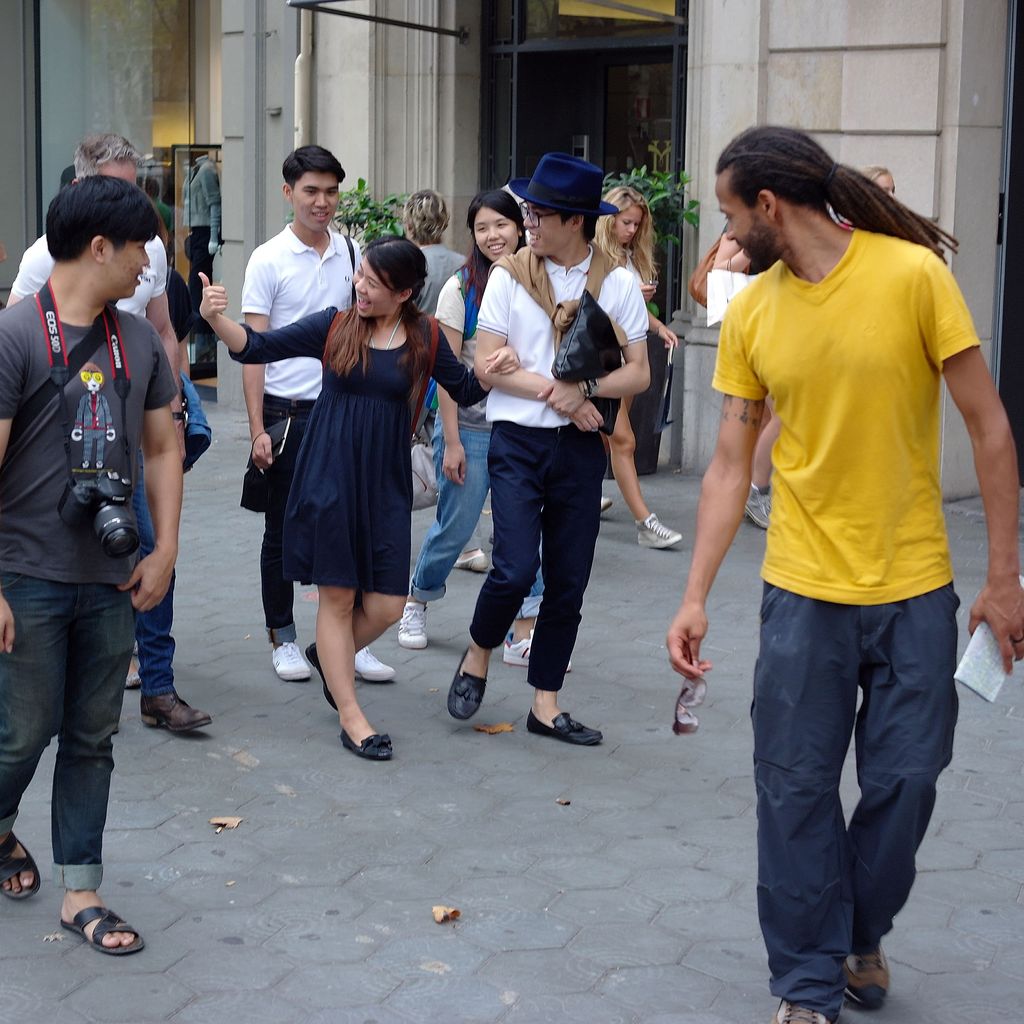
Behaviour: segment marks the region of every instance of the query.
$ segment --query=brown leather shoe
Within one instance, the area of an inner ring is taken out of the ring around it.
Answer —
[[[880,946],[871,952],[861,955],[850,955],[844,963],[844,970],[846,983],[845,994],[849,999],[867,1009],[879,1009],[885,1001],[890,983],[890,973],[885,956]]]
[[[143,723],[151,727],[164,727],[173,732],[189,731],[209,725],[212,720],[210,713],[193,708],[172,691],[158,696],[141,696],[140,710]]]

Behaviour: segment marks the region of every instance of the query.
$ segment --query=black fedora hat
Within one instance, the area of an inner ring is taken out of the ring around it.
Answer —
[[[560,153],[546,153],[540,160],[532,178],[514,178],[509,181],[508,188],[518,197],[542,207],[566,213],[589,215],[609,215],[619,213],[618,207],[601,201],[603,185],[603,172],[598,166],[571,155]]]

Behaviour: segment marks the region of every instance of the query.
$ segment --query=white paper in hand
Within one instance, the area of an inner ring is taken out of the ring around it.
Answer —
[[[723,319],[728,305],[734,297],[748,285],[754,278],[750,275],[723,270],[712,270],[708,273],[706,286],[707,290],[707,326],[713,326]]]
[[[1005,672],[999,646],[988,624],[982,621],[977,627],[969,642],[960,662],[955,671],[954,678],[990,702],[994,702],[1003,684],[1010,676]]]

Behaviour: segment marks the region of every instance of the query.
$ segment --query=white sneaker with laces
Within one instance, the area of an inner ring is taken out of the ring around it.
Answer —
[[[656,514],[651,513],[646,520],[637,522],[637,538],[639,546],[655,549],[665,549],[679,543],[683,539],[682,534],[667,527],[660,523]]]
[[[368,646],[356,652],[354,660],[355,668],[355,676],[369,682],[385,682],[393,680],[395,676],[395,669],[382,663],[371,651]]]
[[[304,681],[309,679],[311,675],[311,668],[305,659],[298,645],[294,642],[286,642],[273,649],[272,656],[274,669],[279,678],[284,681]]]
[[[771,1024],[835,1024],[835,1022],[828,1019],[823,1013],[783,1000],[778,1009],[771,1019]]]
[[[506,638],[503,647],[503,663],[517,667],[528,668],[534,632],[531,628],[529,637],[514,643],[510,638]],[[572,665],[571,660],[566,669],[567,673],[572,671]]]
[[[602,514],[610,508],[614,504],[613,499],[603,496],[601,497],[600,504],[600,513]]]
[[[467,552],[463,552],[455,562],[453,567],[456,569],[480,573],[484,573],[488,571],[490,566],[490,562],[486,553],[482,549],[478,548]]]
[[[409,601],[405,605],[399,626],[398,639],[399,645],[403,648],[413,650],[421,650],[427,647],[427,638],[425,630],[425,623],[426,605],[417,602]]]
[[[753,524],[762,529],[768,529],[772,506],[770,486],[762,490],[755,485],[751,484],[750,491],[744,510],[745,515]]]

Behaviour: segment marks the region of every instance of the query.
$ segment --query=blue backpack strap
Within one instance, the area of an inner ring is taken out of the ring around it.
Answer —
[[[480,300],[475,286],[469,283],[468,276],[468,269],[464,267],[457,272],[460,285],[460,291],[463,297],[465,314],[463,338],[468,339],[475,335],[477,328],[477,323],[480,305]]]

